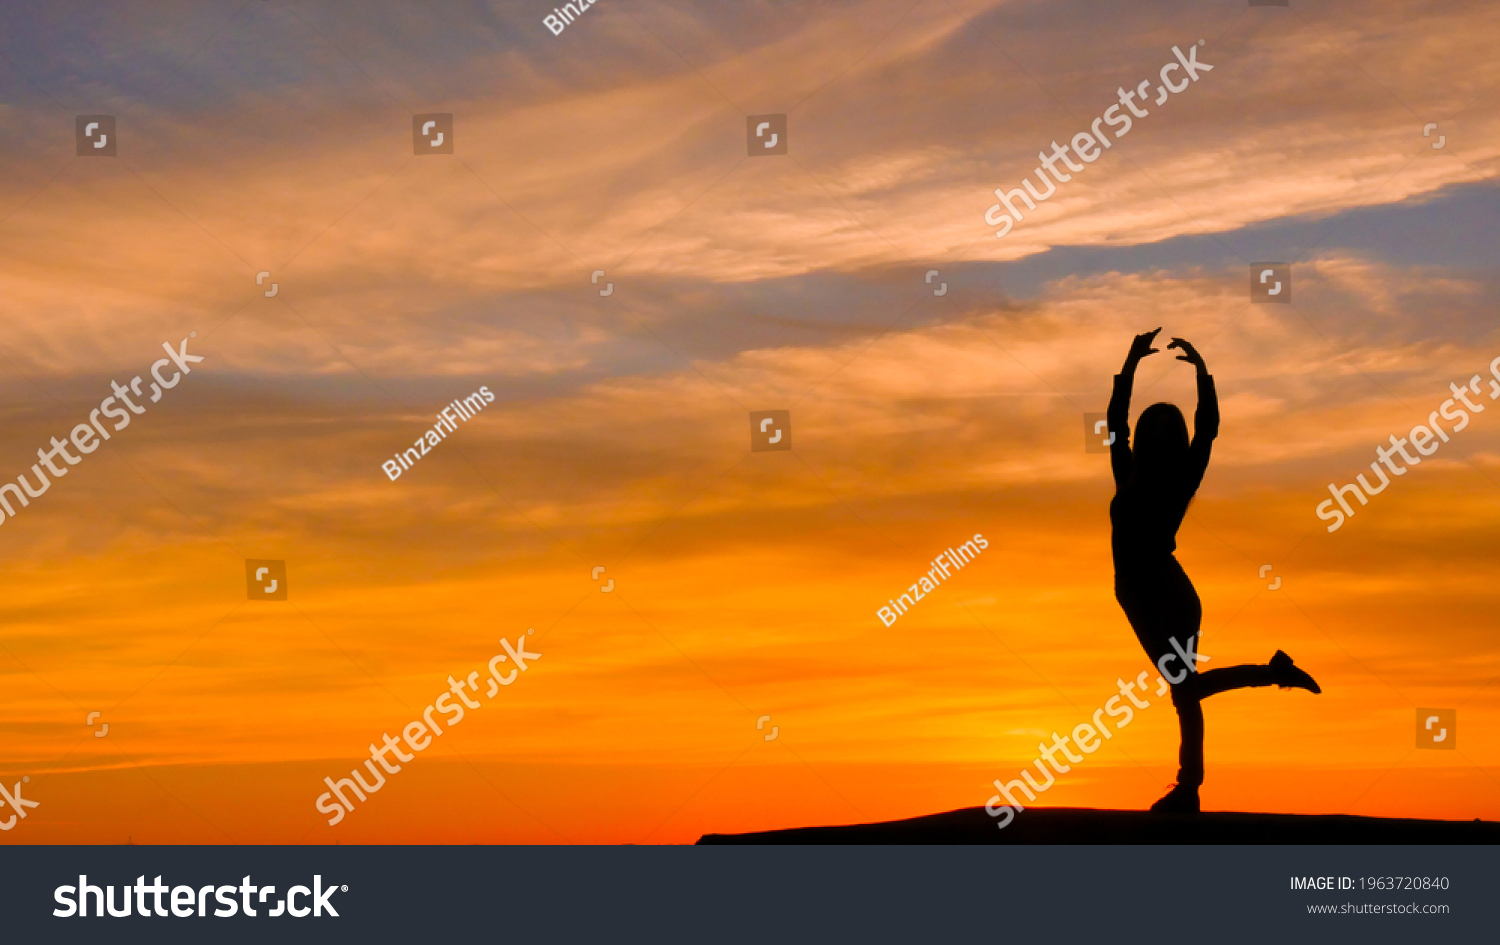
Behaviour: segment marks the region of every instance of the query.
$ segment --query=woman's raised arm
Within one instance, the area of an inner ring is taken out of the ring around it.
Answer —
[[[1161,328],[1135,336],[1119,375],[1115,376],[1114,389],[1106,415],[1108,428],[1113,438],[1111,446],[1111,465],[1117,488],[1130,480],[1132,468],[1132,455],[1130,449],[1128,420],[1134,373],[1141,359],[1159,351],[1152,345]]]
[[[1189,451],[1188,481],[1191,493],[1195,491],[1205,472],[1209,461],[1213,441],[1218,435],[1220,417],[1213,378],[1208,372],[1203,358],[1190,343],[1180,338],[1173,338],[1168,348],[1180,348],[1183,352],[1177,358],[1192,364],[1197,369],[1198,403],[1195,414],[1194,432]]]

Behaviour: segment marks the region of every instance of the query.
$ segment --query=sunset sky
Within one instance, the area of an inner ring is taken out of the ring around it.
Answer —
[[[0,526],[0,781],[40,803],[0,843],[686,843],[708,833],[893,819],[981,805],[1055,732],[1067,733],[1148,664],[1112,594],[1108,456],[1084,451],[1084,413],[1102,413],[1133,334],[1157,327],[1195,343],[1216,380],[1224,419],[1207,476],[1178,537],[1178,555],[1204,601],[1202,649],[1218,667],[1289,652],[1325,692],[1246,690],[1210,699],[1203,809],[1500,819],[1500,401],[1489,400],[1500,270],[1500,6],[1490,2],[1109,2],[601,0],[555,37],[540,2],[236,2],[9,6],[0,16],[0,481],[12,482],[113,392],[186,338],[193,372]],[[314,800],[433,700],[525,633],[539,660],[332,827]],[[1204,72],[999,240],[984,211],[1112,103],[1197,42]],[[1043,805],[1143,809],[1173,782],[1178,729],[1164,696],[1045,795]],[[1477,373],[1484,412],[1330,535],[1313,510]],[[393,482],[380,467],[481,384],[497,399]],[[888,628],[875,612],[975,532],[990,548]],[[1164,350],[1141,365],[1131,417],[1160,399],[1193,409],[1193,370]],[[116,115],[118,157],[77,157],[75,116]],[[787,155],[747,158],[746,116],[787,114]],[[1457,709],[1457,751],[1416,750],[1417,709]],[[1250,263],[1290,262],[1292,304],[1251,303]],[[245,559],[285,560],[288,600],[246,600]],[[750,452],[750,412],[789,409],[791,451]],[[454,154],[413,155],[413,114],[452,113]]]

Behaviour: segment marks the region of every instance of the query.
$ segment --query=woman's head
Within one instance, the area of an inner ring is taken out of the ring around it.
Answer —
[[[1133,452],[1136,478],[1146,480],[1158,480],[1181,470],[1187,454],[1189,441],[1185,420],[1179,408],[1170,403],[1156,403],[1144,410],[1136,425]]]

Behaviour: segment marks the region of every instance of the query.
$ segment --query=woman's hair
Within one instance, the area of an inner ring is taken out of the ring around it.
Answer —
[[[1167,403],[1156,403],[1147,408],[1138,419],[1133,450],[1133,480],[1144,485],[1164,484],[1181,472],[1189,447],[1189,439],[1185,420],[1178,406]]]

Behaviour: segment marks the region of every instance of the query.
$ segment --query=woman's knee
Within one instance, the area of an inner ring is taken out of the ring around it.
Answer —
[[[1182,681],[1171,685],[1170,689],[1171,701],[1177,707],[1197,706],[1201,700],[1198,684],[1198,677],[1194,674],[1188,674]]]

